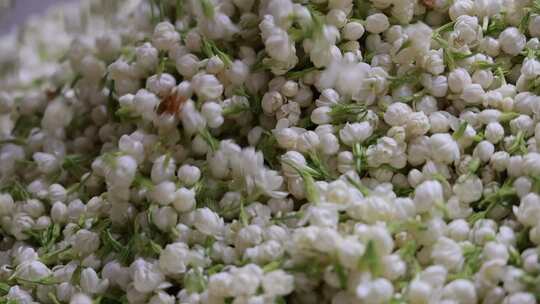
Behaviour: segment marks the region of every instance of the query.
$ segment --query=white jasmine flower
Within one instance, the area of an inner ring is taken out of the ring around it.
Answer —
[[[152,44],[161,50],[169,50],[173,48],[175,44],[180,41],[180,34],[177,32],[172,24],[168,22],[161,22],[156,25],[152,38]]]
[[[443,163],[447,164],[455,162],[460,159],[460,152],[459,147],[452,137],[452,136],[447,133],[439,133],[432,135],[429,139],[429,143],[431,150],[431,156],[433,160]]]
[[[190,251],[187,245],[179,242],[180,243],[173,243],[166,246],[160,254],[159,261],[159,265],[163,272],[170,274],[180,274],[185,272],[187,268],[186,266],[190,261]]]
[[[219,236],[223,234],[224,224],[223,219],[219,217],[216,213],[207,208],[201,208],[195,210],[193,214],[194,218],[194,226],[201,232],[205,234],[210,235]]]
[[[351,124],[347,123],[344,128],[340,130],[339,135],[340,133],[340,138],[344,143],[348,145],[352,145],[356,143],[361,143],[368,138],[372,134],[373,130],[372,126],[367,122],[363,122],[361,123],[355,123]]]
[[[317,85],[320,89],[333,88],[341,95],[348,96],[356,100],[359,93],[359,88],[358,84],[362,82],[367,76],[370,70],[369,65],[361,62],[360,63],[352,62],[346,56],[342,59],[337,59],[331,62],[321,75],[318,81]]]
[[[461,248],[458,243],[451,239],[445,237],[441,237],[434,245],[431,254],[433,261],[437,264],[442,265],[450,271],[455,271],[460,269],[464,261]]]
[[[416,207],[416,209],[420,212],[430,211],[435,205],[441,203],[443,199],[442,187],[440,183],[436,181],[425,181],[418,186],[415,191],[414,200]]]
[[[294,280],[293,276],[281,270],[277,270],[264,274],[262,279],[262,283],[263,289],[267,294],[276,295],[286,295],[292,292],[294,288]]]
[[[504,30],[499,36],[499,42],[502,50],[506,53],[510,55],[516,55],[524,49],[526,41],[526,37],[520,33],[518,29],[514,27],[509,27]]]
[[[144,293],[151,292],[157,288],[163,283],[165,278],[163,274],[160,270],[157,262],[150,262],[139,258],[133,262],[130,266],[131,277],[132,277],[135,290],[139,292]]]

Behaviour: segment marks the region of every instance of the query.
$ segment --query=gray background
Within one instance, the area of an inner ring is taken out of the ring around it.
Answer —
[[[32,14],[38,14],[54,3],[69,2],[76,1],[74,0],[12,0],[12,7],[6,12],[0,12],[0,34],[5,33],[11,30],[14,26],[23,22]],[[6,0],[0,0],[1,2]]]

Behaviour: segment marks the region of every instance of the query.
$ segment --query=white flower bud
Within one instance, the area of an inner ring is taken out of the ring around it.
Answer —
[[[299,87],[297,82],[289,80],[290,81],[287,81],[282,85],[281,90],[280,90],[283,95],[290,98],[295,96],[298,93]]]
[[[269,115],[273,115],[283,104],[283,100],[282,96],[279,92],[275,91],[271,91],[264,94],[261,102],[262,108],[265,113]]]
[[[321,149],[323,154],[326,155],[335,155],[339,150],[339,142],[338,137],[331,133],[325,133],[320,136],[321,140]]]
[[[427,116],[422,112],[414,112],[409,114],[407,118],[406,125],[406,131],[408,136],[414,137],[426,134],[430,128],[429,120]]]
[[[356,143],[361,143],[371,136],[373,132],[372,126],[367,122],[363,122],[359,123],[351,123],[353,124],[348,123],[339,131],[340,138],[342,142],[350,146]]]
[[[204,234],[214,236],[219,236],[223,234],[224,230],[224,223],[223,219],[217,214],[208,208],[200,208],[193,211],[194,223],[195,228]]]
[[[487,162],[495,152],[495,146],[493,146],[493,144],[486,140],[482,140],[474,149],[473,154],[474,157],[478,157],[482,162]]]
[[[437,241],[433,246],[431,254],[434,263],[442,265],[450,271],[452,271],[460,269],[464,261],[460,245],[453,240],[445,237],[441,237]]]
[[[297,132],[291,128],[285,128],[278,130],[274,131],[274,135],[279,146],[286,149],[291,149],[295,148],[298,141],[299,136]]]
[[[443,194],[442,187],[439,182],[435,181],[425,181],[419,185],[415,190],[414,200],[416,207],[419,212],[425,212],[430,210],[435,205],[443,201]]]
[[[510,294],[504,298],[503,302],[501,303],[506,304],[535,304],[536,300],[533,294],[531,293],[520,291],[522,292],[517,292]]]
[[[197,96],[203,100],[214,99],[218,99],[222,95],[223,91],[223,86],[215,76],[210,74],[198,74],[193,77],[192,82],[193,89]]]
[[[2,91],[1,93],[0,91],[0,113],[5,114],[10,113],[13,109],[15,104],[15,100],[14,99],[11,95],[7,93]]]
[[[175,297],[172,295],[170,295],[163,291],[159,291],[151,297],[148,303],[151,304],[174,304],[175,302]]]
[[[167,205],[171,204],[175,197],[176,186],[174,182],[168,181],[164,181],[152,187],[154,188],[149,192],[148,197],[150,200],[161,205]]]
[[[510,55],[515,56],[519,54],[524,48],[526,43],[526,38],[517,28],[513,27],[507,27],[499,36],[499,42],[502,50],[506,53]]]
[[[130,266],[130,270],[133,281],[134,288],[139,292],[144,293],[152,292],[154,290],[159,287],[159,286],[165,279],[163,274],[160,270],[157,262],[148,262],[140,258],[133,262]]]
[[[467,221],[466,221],[462,219],[456,219],[458,220],[453,220],[448,226],[448,236],[454,240],[460,242],[458,241],[462,241],[467,240],[470,229]]]
[[[72,247],[74,251],[83,255],[87,255],[95,252],[99,248],[100,244],[100,238],[98,234],[94,232],[84,229],[80,229],[74,234],[72,241]]]
[[[450,90],[455,93],[461,93],[463,89],[472,83],[472,81],[471,77],[467,71],[468,70],[466,70],[462,68],[457,68],[450,72],[448,76],[448,85]]]
[[[276,270],[265,274],[262,280],[263,291],[264,290],[266,294],[277,296],[281,296],[286,295],[290,293],[294,290],[294,279],[292,275],[288,274],[282,270]]]
[[[355,290],[356,296],[361,302],[366,303],[384,303],[388,302],[391,298],[393,294],[394,290],[393,286],[387,279],[379,278],[372,281],[363,282],[358,285]]]
[[[478,23],[478,19],[476,17],[465,15],[463,15],[458,17],[454,25],[454,32],[460,41],[464,44],[470,44],[477,40],[481,31],[481,29]]]
[[[103,280],[100,280],[96,272],[91,268],[85,268],[81,273],[80,284],[83,291],[88,294],[96,294],[103,293],[107,289],[109,284],[107,279]]]
[[[411,282],[407,290],[407,298],[410,303],[429,303],[433,289],[431,285],[425,281],[416,279]]]
[[[210,58],[209,59],[206,65],[206,71],[211,74],[217,74],[224,70],[225,65],[223,61],[216,55],[215,55]]]
[[[519,207],[514,207],[513,211],[517,218],[519,222],[523,223],[525,225],[532,226],[536,225],[540,219],[540,198],[537,194],[533,193],[529,193],[529,194],[521,198],[520,202]]]
[[[155,226],[162,231],[166,232],[171,230],[177,223],[178,218],[177,214],[173,208],[169,206],[165,206],[152,211],[151,215],[151,219]]]
[[[332,119],[330,115],[331,111],[331,108],[326,106],[321,106],[323,107],[319,107],[312,111],[311,116],[311,121],[314,123],[319,125],[326,124],[330,123]]]
[[[180,41],[180,34],[175,30],[174,26],[170,23],[165,21],[166,22],[161,22],[157,24],[154,30],[152,37],[152,44],[160,50],[165,50],[165,51],[173,49],[176,44]]]
[[[226,74],[228,78],[228,79],[232,84],[239,85],[243,84],[247,79],[249,75],[249,68],[247,64],[240,60],[235,60],[227,70]]]
[[[452,300],[458,303],[477,303],[477,297],[476,290],[474,285],[471,281],[463,279],[457,279],[447,284],[444,288],[442,292],[442,298]]]
[[[186,265],[189,261],[190,257],[190,251],[188,247],[185,243],[178,242],[176,243],[168,244],[163,250],[160,254],[159,259],[159,265],[162,271],[167,274],[180,274],[184,273],[187,269]]]
[[[381,13],[377,13],[375,14],[369,15],[366,19],[366,30],[371,33],[378,34],[379,34],[385,31],[389,26],[390,25],[388,19],[386,15]]]
[[[149,77],[146,81],[146,89],[151,92],[159,96],[163,97],[168,96],[176,85],[176,79],[172,75],[165,73],[156,74]]]
[[[344,26],[342,31],[342,35],[344,39],[352,41],[356,41],[360,39],[363,35],[365,31],[363,25],[359,22],[354,21],[348,23]]]
[[[179,74],[183,76],[187,79],[191,79],[194,75],[196,75],[199,69],[199,59],[194,55],[189,53],[181,56],[175,59],[175,66]]]
[[[432,159],[436,161],[441,163],[450,164],[460,159],[460,154],[459,147],[450,134],[446,133],[433,134],[429,139],[429,144],[431,148],[431,153]]]
[[[206,119],[207,123],[210,128],[216,128],[220,127],[223,123],[224,122],[224,118],[222,114],[223,110],[222,106],[219,104],[215,102],[207,102],[203,104],[201,111],[202,116]]]
[[[398,102],[390,105],[387,109],[384,114],[384,121],[388,124],[392,126],[401,126],[406,124],[409,115],[413,112],[411,108],[405,103]]]
[[[307,131],[303,133],[298,137],[297,146],[298,150],[304,152],[315,151],[320,145],[320,139],[318,134],[313,131]]]
[[[93,302],[93,300],[87,295],[83,293],[76,293],[72,295],[70,301],[69,299],[69,304],[92,304]]]
[[[179,212],[186,212],[192,210],[195,206],[196,204],[195,195],[194,191],[184,188],[180,188],[174,193],[174,197],[172,203],[173,207]]]
[[[468,104],[480,104],[485,93],[481,85],[474,83],[473,84],[469,84],[464,87],[460,97],[462,99]]]
[[[174,159],[169,155],[162,155],[156,159],[153,164],[151,172],[151,176],[152,182],[156,183],[160,183],[165,181],[170,180],[174,177],[176,168],[176,163]]]
[[[11,195],[7,193],[1,193],[0,196],[0,216],[9,215],[14,211],[14,205],[15,207],[14,201]]]
[[[151,43],[147,42],[140,46],[135,49],[136,61],[136,66],[144,71],[152,72],[157,66],[159,62],[159,53],[157,49],[153,47]]]

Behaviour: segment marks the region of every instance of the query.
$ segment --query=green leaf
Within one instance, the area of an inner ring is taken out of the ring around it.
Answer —
[[[309,167],[315,171],[312,174],[314,177],[322,179],[329,180],[333,179],[332,175],[329,172],[326,162],[322,161],[317,151],[312,151],[310,152],[309,153]]]
[[[249,225],[249,221],[248,216],[245,210],[244,205],[245,204],[244,199],[241,199],[240,202],[240,210],[239,217],[240,221],[244,227]]]
[[[242,96],[247,98],[249,103],[249,109],[253,114],[258,115],[262,113],[263,112],[261,102],[261,97],[256,94],[251,94],[246,91],[244,87],[240,87],[236,89],[235,88],[234,93],[235,95]]]
[[[490,22],[487,28],[484,32],[485,35],[493,36],[497,36],[508,27],[508,26],[505,21],[503,16],[499,15],[497,15],[490,18]]]
[[[0,294],[1,296],[6,295],[9,291],[11,287],[11,286],[5,283],[1,282],[0,283]]]
[[[449,280],[453,280],[462,278],[467,279],[471,278],[475,273],[477,273],[482,265],[481,260],[481,256],[483,248],[484,247],[472,245],[466,245],[463,249],[463,256],[465,261],[461,271],[458,273],[449,275]]]
[[[371,9],[372,5],[370,1],[366,0],[356,0],[354,1],[354,5],[353,14],[354,18],[361,19],[363,20],[367,18]]]
[[[267,164],[271,168],[276,168],[278,164],[278,157],[279,153],[277,141],[272,134],[268,132],[264,132],[261,137],[261,138],[257,144],[257,150],[261,151],[265,160]]]
[[[21,284],[42,285],[47,285],[47,286],[51,285],[55,285],[61,283],[52,275],[35,280],[29,280],[18,277],[17,276],[17,272],[16,272],[7,280],[13,280]]]
[[[273,261],[263,266],[263,272],[267,273],[270,272],[280,269],[282,265],[283,261],[282,259],[278,259],[278,260]]]
[[[366,149],[359,143],[355,143],[353,146],[353,150],[352,150],[354,158],[355,165],[355,169],[360,177],[366,168],[367,170],[367,164]]]
[[[249,103],[248,105],[240,103],[238,103],[227,107],[223,109],[222,114],[224,116],[232,116],[240,114],[247,111],[250,111],[250,107]]]
[[[346,175],[346,177],[347,181],[361,192],[364,196],[368,196],[370,192],[370,189],[363,185],[359,182],[355,181],[353,178],[348,175]]]
[[[205,17],[209,19],[213,19],[215,14],[214,5],[210,0],[199,0],[201,5],[202,10]]]
[[[287,302],[284,297],[280,296],[279,296],[275,298],[274,303],[277,304],[287,304]]]
[[[315,67],[310,67],[300,70],[293,70],[289,71],[284,75],[288,78],[286,79],[291,79],[296,80],[300,79],[305,76],[305,75],[314,71],[318,71],[319,70]]]
[[[184,0],[176,0],[175,3],[175,19],[177,20],[182,18],[183,16],[184,18],[184,8],[183,4]]]
[[[461,122],[458,128],[453,134],[452,136],[454,140],[459,140],[464,134],[466,130],[468,124],[466,121],[462,121],[464,122]]]
[[[103,232],[102,239],[106,245],[111,247],[114,251],[119,253],[123,251],[124,250],[124,246],[113,237],[110,231],[110,229],[107,229]]]
[[[114,114],[118,111],[119,107],[119,103],[118,100],[114,97],[115,91],[115,82],[114,80],[110,80],[107,86],[109,91],[107,102],[106,107],[107,105],[107,112],[111,118],[115,121],[119,121],[119,118]]]
[[[475,158],[469,163],[468,168],[468,173],[471,174],[475,174],[478,170],[480,166],[481,163],[479,159],[477,158]]]
[[[331,110],[329,114],[331,118],[333,123],[338,124],[342,124],[348,122],[355,122],[363,120],[367,114],[367,109],[364,105],[355,103],[351,104],[345,104],[339,103],[331,107]]]
[[[523,154],[527,153],[527,148],[525,134],[523,131],[518,131],[518,132],[511,146],[509,147],[508,152],[511,154]]]
[[[0,192],[9,193],[15,201],[21,201],[29,199],[31,197],[30,193],[26,190],[26,187],[17,180],[11,180],[13,181],[7,183],[6,186],[2,187],[0,191]]]
[[[516,247],[519,252],[521,252],[528,248],[530,248],[534,246],[530,240],[529,237],[530,228],[523,228],[517,233],[516,238]]]
[[[186,289],[191,293],[199,293],[203,292],[206,288],[206,279],[203,274],[201,270],[197,268],[198,269],[193,269],[187,273],[184,277],[184,282],[183,282]]]
[[[148,190],[152,190],[154,188],[154,184],[150,179],[146,177],[141,174],[137,173],[134,180],[133,184],[135,188],[139,188],[139,189],[143,188]]]
[[[18,118],[16,122],[13,130],[12,133],[16,138],[22,138],[26,139],[29,135],[32,129],[40,127],[41,121],[40,117],[39,117],[35,115],[23,115]]]
[[[341,289],[347,289],[348,275],[346,271],[340,263],[336,262],[335,264],[334,262],[334,269],[338,277]]]
[[[118,121],[126,123],[132,123],[138,121],[141,117],[129,108],[120,106],[116,111],[114,115]]]
[[[61,304],[59,300],[57,298],[53,292],[50,292],[47,294],[49,299],[50,299],[53,304]]]
[[[222,264],[216,264],[210,267],[211,268],[206,269],[206,273],[210,276],[217,273],[221,272],[225,266]]]
[[[213,152],[217,151],[217,150],[219,147],[219,140],[212,136],[208,129],[205,128],[201,130],[200,129],[199,134],[206,143],[207,143],[211,150]]]
[[[204,37],[202,37],[202,43],[201,50],[207,58],[210,58],[214,56],[217,56],[222,60],[226,67],[230,67],[232,64],[232,60],[230,55],[229,54],[218,47],[215,42]],[[209,0],[205,0],[203,1],[207,1]]]
[[[364,254],[360,259],[359,264],[359,269],[369,270],[373,276],[377,277],[381,274],[382,270],[379,257],[375,243],[373,240],[369,240],[366,247]]]

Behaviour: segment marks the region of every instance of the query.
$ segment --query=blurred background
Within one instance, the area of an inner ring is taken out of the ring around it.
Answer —
[[[44,11],[48,7],[55,3],[68,2],[72,2],[77,0],[0,0],[0,35],[8,32],[15,26],[23,22],[32,14],[37,14]]]

